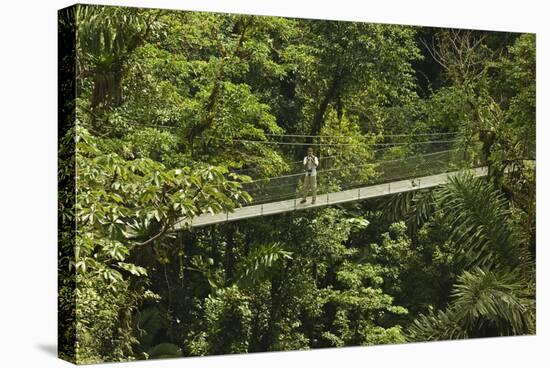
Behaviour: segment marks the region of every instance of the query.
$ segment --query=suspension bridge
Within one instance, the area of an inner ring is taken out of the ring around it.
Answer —
[[[304,173],[302,159],[288,164],[290,173],[274,177],[256,179],[242,185],[243,189],[251,195],[253,201],[231,211],[213,214],[208,213],[181,221],[174,226],[175,230],[191,227],[197,227],[287,212],[321,207],[433,187],[447,183],[451,177],[467,172],[475,176],[487,176],[487,168],[479,164],[474,167],[464,167],[466,151],[464,147],[458,147],[458,139],[431,139],[403,143],[365,143],[361,142],[349,143],[303,143],[276,141],[234,140],[233,143],[253,143],[285,145],[312,146],[328,154],[320,156],[321,165],[317,175],[317,196],[315,205],[311,203],[311,192],[306,203],[301,203]],[[369,144],[373,147],[366,156],[362,155],[359,160],[349,153],[342,153],[340,147],[365,147]],[[238,173],[252,176],[259,168],[253,167],[235,171]],[[301,138],[309,136],[287,135],[291,137]]]

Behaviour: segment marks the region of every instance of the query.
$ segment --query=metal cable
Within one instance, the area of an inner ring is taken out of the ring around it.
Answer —
[[[223,141],[227,143],[231,142],[246,143],[255,143],[268,144],[281,145],[304,146],[386,146],[395,147],[413,145],[429,144],[438,143],[446,143],[455,142],[459,139],[449,140],[444,140],[428,141],[416,142],[394,143],[304,143],[290,142],[268,141],[255,140],[237,139],[232,139],[228,140],[221,138],[212,138],[214,139]]]

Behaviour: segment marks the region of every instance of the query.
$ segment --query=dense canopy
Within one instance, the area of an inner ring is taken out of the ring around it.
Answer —
[[[73,74],[76,100],[59,100],[66,120],[60,122],[60,209],[59,308],[61,357],[81,363],[395,343],[535,333],[535,35],[273,17],[79,5],[60,12],[60,40],[70,52],[60,62],[60,76]],[[319,180],[325,190],[337,190],[354,181],[365,182],[381,175],[376,162],[426,153],[423,142],[431,140],[457,152],[453,167],[489,166],[487,178],[460,176],[444,186],[345,204],[173,232],[175,222],[204,213],[217,213],[258,200],[246,183],[299,172],[306,147],[312,144],[321,160]],[[339,174],[322,177],[325,161]],[[67,81],[60,93],[70,92],[73,82]]]

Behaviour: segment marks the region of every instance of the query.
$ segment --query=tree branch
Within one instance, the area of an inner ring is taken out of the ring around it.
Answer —
[[[147,240],[143,242],[139,242],[134,244],[131,248],[133,248],[137,246],[141,246],[146,245],[152,242],[162,236],[168,229],[169,228],[168,223],[165,223],[162,227],[160,232],[155,235]]]
[[[432,38],[432,43],[430,46],[428,43],[424,38],[420,38],[420,41],[422,44],[426,49],[432,58],[441,66],[448,71],[449,71],[449,67],[441,60],[440,61],[440,56],[437,52],[435,48],[435,44]]]
[[[137,242],[133,244],[130,248],[131,249],[136,248],[134,247],[146,245],[156,240],[166,233],[169,229],[170,230],[175,221],[171,220],[163,224],[162,228],[161,229],[157,234],[150,238],[142,242]],[[203,186],[200,186],[196,192],[191,199],[191,201],[195,201],[194,200],[203,189]]]

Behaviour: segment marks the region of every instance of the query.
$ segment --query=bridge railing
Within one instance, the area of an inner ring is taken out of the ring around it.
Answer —
[[[327,193],[336,192],[348,189],[390,182],[398,180],[448,172],[464,166],[464,152],[459,149],[454,148],[436,152],[424,153],[409,157],[382,160],[375,162],[356,163],[352,165],[346,165],[340,160],[323,160],[322,168],[317,174],[317,196]],[[274,178],[257,180],[244,185],[244,189],[252,196],[253,200],[252,204],[256,204],[295,198],[300,198],[302,195],[305,172],[298,172]]]
[[[319,193],[316,204],[312,207],[318,207],[377,197],[385,195],[433,187],[445,183],[449,176],[458,175],[462,170],[456,171],[443,173],[410,179],[401,180],[368,186],[349,189],[337,192]],[[194,227],[245,219],[249,218],[305,209],[312,208],[311,204],[301,204],[299,198],[292,198],[290,199],[257,204],[239,208],[232,212],[226,212],[215,214],[207,214],[191,219],[186,219],[184,223],[176,225],[182,227],[189,225]],[[487,167],[477,167],[479,168],[469,169],[474,176],[482,176],[487,174]]]

